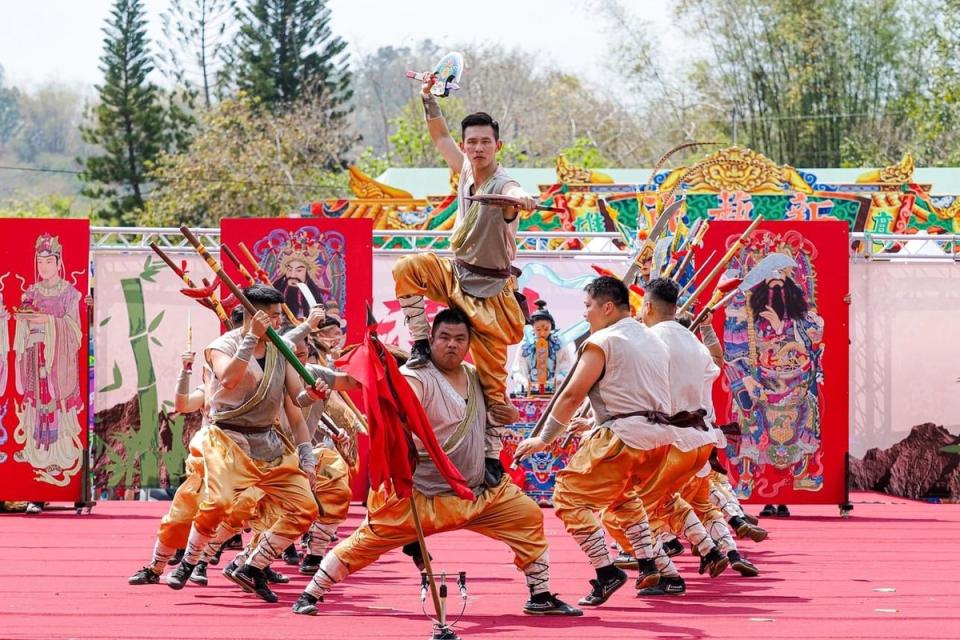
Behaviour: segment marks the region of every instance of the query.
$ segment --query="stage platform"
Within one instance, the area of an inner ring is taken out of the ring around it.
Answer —
[[[960,505],[929,505],[872,494],[853,494],[855,509],[850,520],[839,519],[836,506],[796,506],[790,519],[762,519],[772,536],[761,544],[744,542],[741,549],[761,568],[761,576],[746,579],[729,570],[716,580],[697,575],[695,559],[687,553],[678,560],[689,586],[686,596],[643,600],[636,598],[630,582],[604,606],[573,619],[539,618],[522,615],[525,587],[505,546],[466,531],[429,538],[436,570],[467,571],[470,596],[466,616],[457,629],[463,638],[575,638],[582,640],[605,638],[957,638],[960,627],[960,595],[956,541],[960,535]],[[209,587],[189,586],[178,593],[162,585],[129,587],[125,579],[148,560],[157,523],[169,503],[115,502],[98,504],[91,515],[77,516],[71,511],[47,512],[35,516],[0,514],[0,638],[134,638],[189,639],[374,638],[381,640],[429,638],[430,627],[420,611],[419,576],[409,559],[396,551],[346,581],[331,594],[318,617],[298,617],[289,610],[307,580],[279,562],[276,567],[295,577],[290,584],[277,587],[281,602],[272,606],[243,593],[211,566]],[[571,603],[585,593],[592,570],[549,508],[545,512],[553,566],[553,589]],[[356,505],[342,533],[347,534],[362,517],[363,509]],[[449,608],[459,611],[459,596],[449,599]]]

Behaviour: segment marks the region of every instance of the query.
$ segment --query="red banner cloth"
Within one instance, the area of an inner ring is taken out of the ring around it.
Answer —
[[[459,497],[471,501],[476,498],[459,471],[451,462],[442,449],[418,399],[392,357],[368,330],[360,346],[336,363],[338,367],[356,379],[362,387],[362,407],[367,416],[370,445],[368,456],[368,471],[371,487],[376,488],[382,485],[393,490],[401,497],[410,497],[413,487],[413,473],[416,463],[417,450],[409,434],[414,434],[424,445],[428,454],[444,478]]]

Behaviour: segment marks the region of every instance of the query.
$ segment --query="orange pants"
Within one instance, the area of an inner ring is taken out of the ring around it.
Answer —
[[[563,469],[557,473],[554,494],[554,505],[557,516],[562,520],[567,531],[578,540],[589,536],[601,527],[595,513],[605,509],[610,520],[620,532],[648,517],[647,505],[651,520],[665,519],[674,507],[671,498],[707,460],[713,445],[707,445],[685,453],[670,444],[646,451],[629,447],[610,429],[600,429],[585,441]]]
[[[213,537],[221,521],[237,529],[247,517],[246,507],[236,508],[242,493],[251,488],[259,489],[268,504],[272,503],[283,510],[270,528],[278,537],[295,538],[307,530],[318,514],[318,508],[306,475],[300,470],[298,455],[289,449],[273,461],[261,461],[252,459],[229,437],[219,428],[210,426],[200,444],[205,467],[205,495],[194,521],[197,531],[202,535]]]
[[[187,476],[178,488],[168,511],[163,517],[157,532],[157,538],[162,544],[176,549],[185,548],[193,520],[198,511],[203,483],[203,460],[192,453],[185,460],[185,468]]]
[[[507,346],[519,343],[523,336],[525,317],[514,295],[515,279],[509,279],[500,293],[493,297],[480,299],[466,294],[461,288],[453,269],[453,263],[432,253],[408,255],[398,260],[393,269],[397,297],[422,296],[447,306],[461,309],[470,319],[473,332],[470,349],[488,405],[507,403]]]
[[[413,496],[425,535],[461,529],[466,529],[505,543],[514,551],[514,563],[521,571],[547,552],[548,545],[543,526],[543,515],[536,503],[505,476],[498,486],[488,489],[473,502],[454,496],[441,496],[427,497],[414,490]],[[381,489],[371,491],[368,498],[368,516],[351,535],[336,546],[332,552],[352,574],[372,563],[386,552],[417,540],[409,498],[399,498],[393,492],[387,493]]]

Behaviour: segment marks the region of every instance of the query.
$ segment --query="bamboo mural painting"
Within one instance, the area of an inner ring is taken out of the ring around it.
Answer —
[[[178,307],[196,304],[167,286],[168,269],[158,260],[149,255],[142,263],[100,274],[102,296],[111,296],[111,300],[102,307],[113,309],[113,314],[99,320],[98,331],[115,336],[98,354],[101,385],[97,391],[99,399],[95,423],[95,439],[94,485],[98,496],[122,497],[142,488],[177,487],[187,453],[186,442],[199,425],[198,417],[176,414],[173,410],[172,389],[163,388],[162,381],[171,377],[170,367],[178,366],[180,347],[173,346],[171,336],[183,334],[177,320],[186,316]],[[200,341],[219,333],[216,318],[212,313],[195,320]],[[110,332],[110,324],[120,319],[119,308],[127,317],[126,335],[122,343],[116,331]],[[105,282],[112,276],[118,277],[111,283]]]

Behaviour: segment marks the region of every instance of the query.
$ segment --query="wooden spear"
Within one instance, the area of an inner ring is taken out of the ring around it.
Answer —
[[[250,302],[218,262],[199,241],[189,228],[181,225],[180,231],[213,271],[219,276],[221,281],[235,297],[249,315],[254,316],[257,310]],[[296,371],[308,386],[312,387],[316,384],[316,380],[290,349],[286,343],[272,327],[267,327],[266,336]]]
[[[269,286],[274,286],[265,271],[260,267],[252,253],[243,242],[239,242],[238,245],[241,251],[252,265],[257,278],[260,282]],[[295,315],[284,302],[281,308],[290,323],[296,326],[300,323]]]
[[[151,242],[149,246],[185,284],[188,288],[197,288],[196,284],[187,275],[181,268],[176,265],[173,261],[155,242]],[[208,300],[212,306],[212,308],[221,322],[227,326],[231,326],[228,316],[219,301],[215,296],[211,296]]]
[[[712,281],[742,248],[755,228],[759,225],[762,219],[758,214],[727,252],[694,290],[689,297],[677,311],[677,315],[681,314],[689,308],[697,298],[709,285]]]

